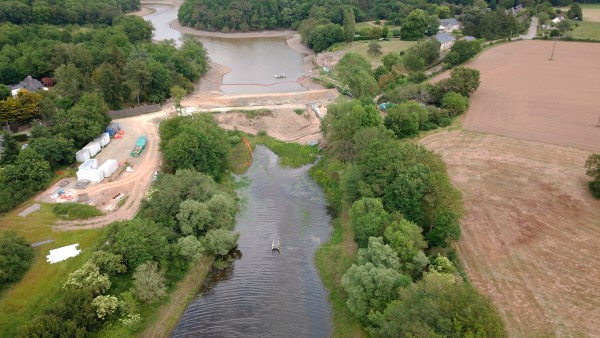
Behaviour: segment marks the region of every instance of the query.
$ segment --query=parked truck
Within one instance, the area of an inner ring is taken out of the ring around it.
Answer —
[[[146,145],[147,140],[146,136],[139,136],[136,142],[136,144],[134,148],[131,153],[132,158],[133,157],[136,157],[140,155],[144,149]]]

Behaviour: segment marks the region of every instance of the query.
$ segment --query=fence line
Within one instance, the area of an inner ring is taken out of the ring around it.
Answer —
[[[159,112],[162,108],[161,104],[155,104],[142,106],[113,111],[109,111],[108,114],[111,118],[115,119],[132,116],[149,113]]]

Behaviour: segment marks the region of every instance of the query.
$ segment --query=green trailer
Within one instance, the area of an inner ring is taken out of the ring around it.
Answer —
[[[136,157],[140,155],[144,149],[146,145],[147,140],[146,136],[139,136],[136,142],[136,143],[135,147],[131,153],[131,156]]]

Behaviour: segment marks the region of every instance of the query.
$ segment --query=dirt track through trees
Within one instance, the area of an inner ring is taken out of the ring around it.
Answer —
[[[572,148],[515,139],[469,131],[454,131],[435,134],[422,139],[421,143],[442,155],[453,183],[463,192],[466,214],[463,220],[462,237],[457,247],[468,276],[476,287],[492,299],[504,317],[510,337],[596,337],[600,336],[600,201],[593,199],[588,191],[583,163],[591,152]]]
[[[596,126],[600,117],[600,44],[558,41],[553,60],[549,61],[554,41],[533,40],[516,42],[495,47],[485,52],[465,66],[478,69],[481,73],[481,85],[472,98],[471,107],[465,115],[462,124],[465,129],[481,131],[523,139],[568,146],[600,152],[600,128]]]

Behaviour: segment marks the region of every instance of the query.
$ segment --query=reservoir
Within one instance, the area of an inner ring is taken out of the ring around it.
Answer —
[[[205,37],[196,36],[204,45],[212,61],[230,68],[231,72],[225,75],[221,89],[224,94],[244,94],[282,92],[295,92],[306,90],[295,81],[303,75],[303,55],[289,48],[284,37],[262,38],[227,38]],[[149,4],[143,3],[142,7],[153,9],[153,13],[143,17],[152,22],[155,28],[154,35],[155,40],[173,39],[178,42],[182,33],[168,26],[170,22],[177,19],[178,5],[158,4]],[[285,73],[286,78],[280,79],[274,78],[274,74]]]
[[[296,169],[286,169],[279,166],[278,157],[266,147],[258,145],[254,153],[254,161],[246,174],[239,179],[243,187],[238,189],[242,207],[236,218],[236,230],[241,234],[238,244],[237,260],[225,270],[212,269],[199,296],[186,311],[173,333],[174,337],[328,337],[332,331],[331,311],[327,293],[321,282],[314,263],[314,251],[330,237],[330,218],[325,207],[326,203],[321,188],[308,177],[309,165]],[[281,252],[272,251],[272,238],[280,238]]]

